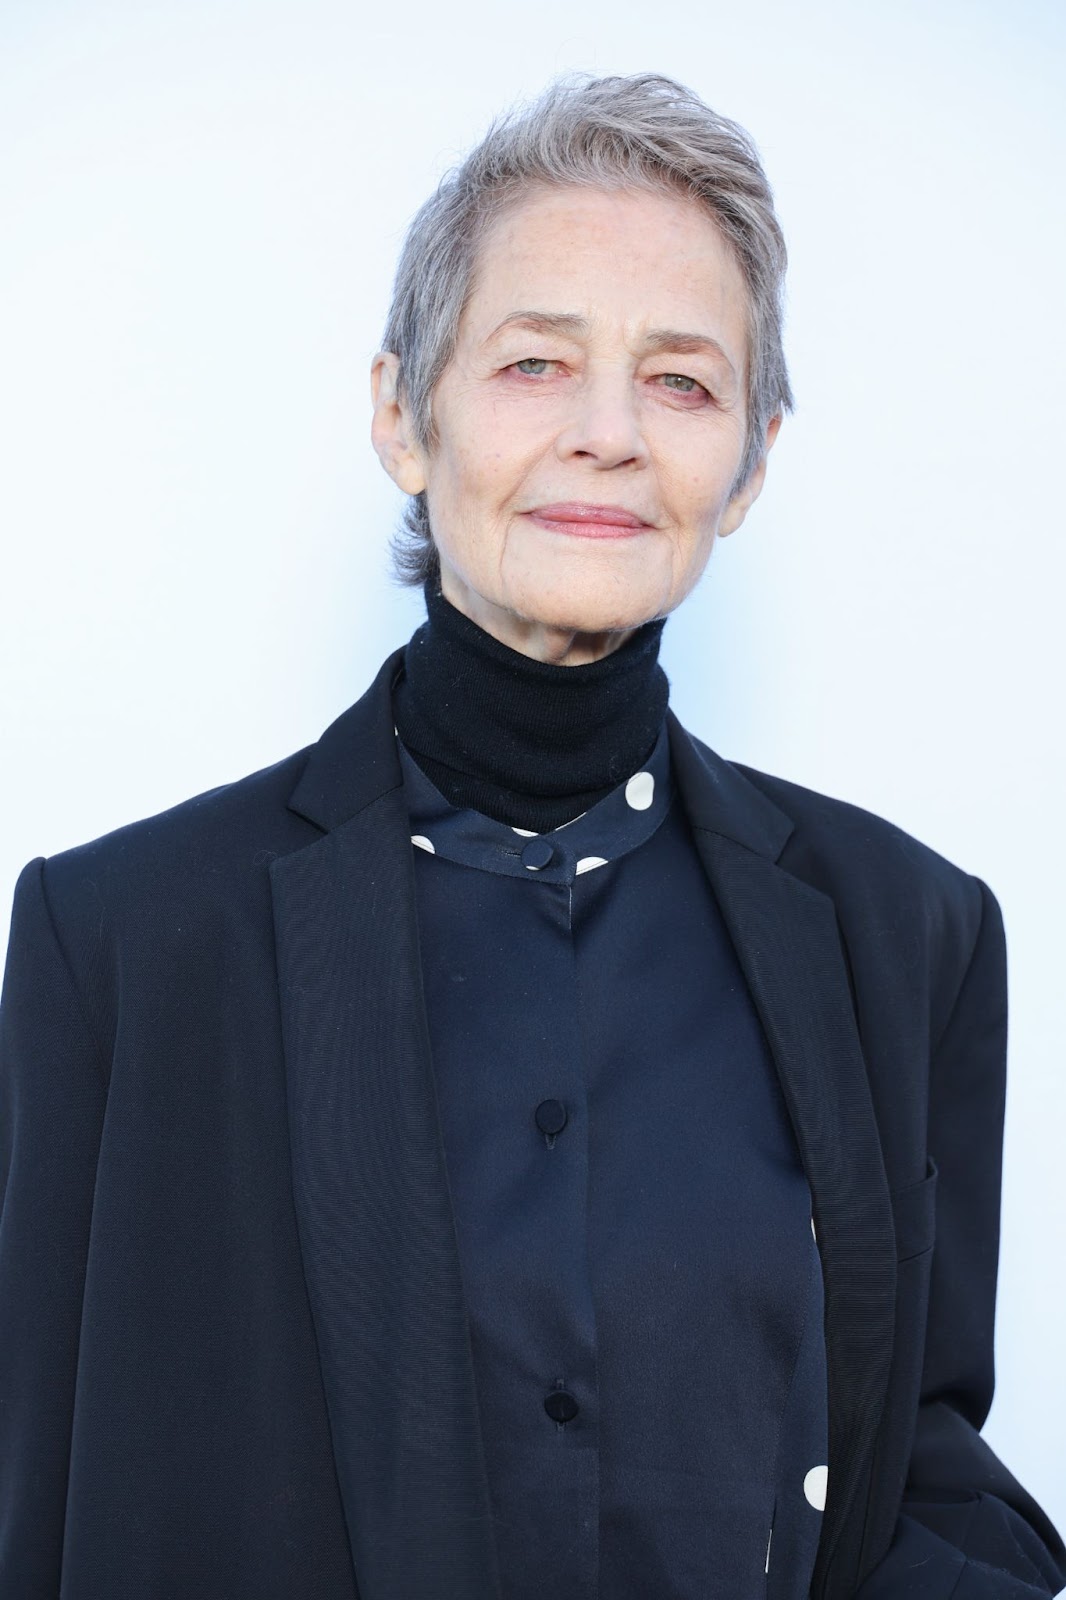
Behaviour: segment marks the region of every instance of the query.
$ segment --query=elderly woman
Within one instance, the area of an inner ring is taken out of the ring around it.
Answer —
[[[1004,934],[988,887],[877,816],[719,757],[677,723],[657,655],[664,624],[755,501],[790,393],[781,344],[782,240],[757,152],[745,133],[669,78],[559,81],[531,108],[500,121],[414,218],[373,378],[373,445],[410,502],[397,562],[424,589],[428,620],[316,743],[274,766],[24,869],[18,883],[2,1012],[3,1213],[0,1247],[0,1594],[13,1600],[842,1600],[1018,1600],[1055,1593],[1066,1577],[1058,1534],[978,1434],[990,1405],[1005,1047]]]

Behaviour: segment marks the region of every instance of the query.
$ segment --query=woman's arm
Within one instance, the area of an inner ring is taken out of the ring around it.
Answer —
[[[16,886],[0,1013],[0,1594],[27,1600],[54,1600],[58,1597],[81,1315],[95,1177],[106,1098],[105,1070],[74,977],[61,947],[45,896],[43,857],[25,866]]]
[[[982,918],[977,940],[951,1015],[934,1052],[931,1079],[928,1148],[938,1170],[936,1228],[920,1407],[901,1514],[889,1554],[859,1590],[856,1600],[1034,1600],[1058,1593],[1066,1581],[1066,1549],[1050,1521],[979,1435],[992,1401],[994,1378],[993,1346],[1006,1068],[1007,980],[1003,920],[996,897],[977,879],[982,898]]]

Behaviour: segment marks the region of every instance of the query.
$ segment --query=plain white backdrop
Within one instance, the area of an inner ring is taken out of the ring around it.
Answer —
[[[568,70],[667,72],[752,131],[770,176],[791,253],[786,344],[798,406],[772,453],[766,489],[741,531],[715,550],[701,585],[665,626],[662,655],[680,719],[722,754],[857,803],[897,823],[994,888],[1007,922],[1011,1010],[996,1399],[985,1435],[1061,1528],[1066,1529],[1064,908],[1062,443],[1066,10],[1048,0],[893,0],[893,4],[612,0],[371,8],[337,0],[7,1],[0,13],[0,673],[0,946],[19,868],[265,765],[314,740],[423,618],[421,595],[390,580],[385,549],[403,502],[369,445],[370,378],[402,235],[417,206],[499,112]]]

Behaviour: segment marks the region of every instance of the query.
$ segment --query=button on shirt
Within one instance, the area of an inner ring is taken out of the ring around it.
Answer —
[[[424,993],[505,1600],[802,1600],[808,1593],[825,1497],[827,1435],[822,1282],[806,1180],[766,1040],[672,784],[665,722],[647,764],[583,815],[541,836],[449,804],[399,743],[412,834]]]

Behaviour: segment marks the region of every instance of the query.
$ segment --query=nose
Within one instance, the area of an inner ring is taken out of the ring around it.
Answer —
[[[561,460],[575,456],[588,458],[605,467],[631,462],[642,463],[648,459],[648,447],[645,439],[632,375],[621,367],[605,364],[587,373],[582,383],[574,386],[572,410],[557,439],[557,452]]]

